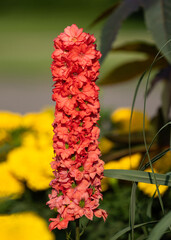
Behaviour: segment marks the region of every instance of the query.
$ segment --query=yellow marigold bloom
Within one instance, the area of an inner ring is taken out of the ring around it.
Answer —
[[[141,154],[137,154],[139,153],[131,155],[131,159],[129,155],[118,160],[112,161],[109,162],[104,165],[104,169],[137,169],[140,163],[141,159]],[[117,183],[117,179],[107,178],[106,177],[102,179],[101,183],[102,191],[104,191],[108,190],[110,184],[111,185],[115,185]]]
[[[101,138],[99,146],[100,149],[102,154],[106,154],[107,153],[114,147],[114,143],[106,138],[104,137],[102,138]]]
[[[52,148],[52,139],[53,135],[52,133],[54,132],[49,133],[49,134],[42,132],[43,133],[39,132],[28,132],[24,134],[22,141],[22,146],[29,147],[31,147],[41,149],[41,148],[43,149]]]
[[[131,155],[131,158],[130,156],[126,156],[118,160],[112,161],[109,162],[104,165],[104,169],[137,169],[140,163],[141,159],[141,154],[138,153],[136,154]]]
[[[48,230],[48,227],[44,219],[32,212],[22,212],[24,213],[19,213],[8,215],[1,215],[0,218],[0,224],[1,228],[0,235],[0,239],[5,240],[12,240],[10,239],[17,240],[39,240],[37,239],[46,240],[55,240],[55,237],[53,233]]]
[[[41,132],[43,132],[52,133],[53,131],[52,125],[54,118],[50,111],[42,111],[44,112],[36,113],[29,113],[23,116],[23,126],[27,128],[31,128],[36,131]]]
[[[155,184],[151,184],[139,182],[138,184],[138,188],[142,191],[144,191],[142,192],[150,197],[152,197],[156,191],[155,197],[159,196],[158,195],[157,191],[156,190],[156,186]],[[158,187],[161,195],[162,195],[167,191],[168,187],[168,186],[161,185]]]
[[[53,178],[49,161],[52,157],[52,152],[51,148],[42,149],[38,149],[33,147],[26,147],[22,146],[20,147],[15,149],[11,151],[8,155],[7,161],[9,165],[10,170],[18,179],[26,181],[28,187],[33,190],[43,190],[49,188],[49,183]]]
[[[4,129],[0,129],[0,144],[3,143],[6,139],[7,141],[7,139],[9,136],[8,132]]]
[[[0,164],[0,198],[9,197],[13,198],[17,198],[17,197],[21,196],[24,191],[24,185],[17,180],[11,173],[9,170],[9,168],[7,162],[3,162],[1,163]]]
[[[0,129],[2,129],[11,130],[16,128],[21,127],[22,121],[22,116],[20,114],[8,112],[9,111],[1,111],[0,114]]]
[[[111,114],[111,121],[118,126],[118,131],[122,133],[128,133],[129,131],[129,125],[131,114],[131,109],[129,108],[120,108],[116,110]],[[131,132],[142,131],[143,127],[143,112],[134,110],[132,117],[131,128]],[[150,123],[146,115],[145,118],[145,130],[148,130],[149,128]]]
[[[168,152],[160,159],[156,162],[155,161],[154,166],[157,171],[157,172],[161,173],[165,173],[170,171],[171,169],[171,151]]]
[[[154,194],[155,192],[155,196],[153,197],[157,197],[158,195],[157,191],[156,190],[156,186],[155,184],[151,184],[139,182],[138,184],[138,188],[142,191],[144,191],[142,192],[150,197],[152,197]],[[168,186],[161,185],[159,186],[158,187],[161,195],[162,195],[167,191],[168,187]],[[144,171],[146,172],[152,172],[150,168],[149,168]],[[156,172],[155,168],[154,171],[155,172]]]

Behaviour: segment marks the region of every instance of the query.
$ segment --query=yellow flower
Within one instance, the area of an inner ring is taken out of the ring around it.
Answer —
[[[104,137],[102,138],[101,138],[99,146],[100,149],[102,154],[106,154],[107,153],[114,147],[114,143],[106,138]]]
[[[141,159],[141,154],[137,154],[139,153],[131,155],[131,158],[128,156],[122,158],[118,160],[112,161],[109,162],[104,165],[104,169],[133,169],[137,169],[140,163]],[[101,182],[102,191],[106,191],[109,187],[109,185],[115,185],[117,183],[117,179],[115,179],[104,177]]]
[[[9,111],[1,111],[0,114],[0,129],[2,129],[11,130],[16,128],[21,127],[22,120],[22,116],[20,114],[8,112]]]
[[[5,240],[12,240],[10,239],[17,240],[39,240],[37,239],[46,240],[55,240],[55,237],[53,233],[48,230],[48,227],[44,219],[32,212],[22,212],[24,213],[19,213],[8,215],[1,215],[0,218],[0,224],[1,228],[0,235],[0,239]]]
[[[18,179],[26,181],[28,187],[33,190],[43,190],[49,188],[49,184],[50,182],[53,178],[53,176],[50,164],[52,157],[52,149],[50,148],[43,149],[39,149],[32,147],[26,147],[22,146],[20,147],[15,149],[11,151],[8,155],[7,161],[9,165],[10,170]]]
[[[9,136],[9,133],[4,129],[0,129],[0,144],[7,140]]]
[[[36,148],[40,149],[51,148],[52,146],[52,136],[53,138],[52,132],[47,134],[48,133],[40,132],[27,132],[23,135],[22,142],[22,146]]]
[[[1,163],[0,164],[0,198],[8,197],[15,198],[19,197],[24,191],[24,185],[17,180],[11,173],[9,170],[9,168],[7,162],[3,162]]]
[[[156,191],[155,197],[159,196],[158,195],[157,191],[156,190],[156,186],[155,184],[151,184],[139,182],[138,184],[138,188],[142,191],[145,193],[143,194],[149,195],[147,196],[152,197]],[[158,187],[161,195],[162,195],[167,191],[168,187],[168,186],[161,185]]]
[[[155,192],[155,196],[153,197],[157,197],[158,195],[157,191],[156,190],[156,186],[155,184],[151,184],[140,182],[138,184],[138,188],[142,191],[144,191],[142,192],[150,197],[152,197],[154,194]],[[159,186],[158,187],[161,195],[162,195],[167,191],[168,187],[168,186],[161,185]],[[147,168],[149,169],[144,170],[147,172],[152,172],[151,169]],[[154,171],[155,172],[156,172],[155,168]]]
[[[118,182],[118,180],[117,179],[104,177],[101,181],[101,184],[102,192],[107,191],[109,188],[109,186],[116,186]]]
[[[168,152],[160,159],[156,162],[155,161],[154,166],[157,171],[157,172],[161,173],[165,173],[170,171],[171,169],[171,151]]]
[[[121,133],[128,133],[129,131],[129,124],[131,113],[131,109],[129,108],[120,108],[116,110],[111,114],[111,121],[118,127],[118,131]],[[134,111],[132,117],[131,128],[131,132],[142,131],[143,127],[143,113],[139,111]],[[149,128],[150,123],[146,115],[145,118],[145,130],[148,130]]]
[[[138,165],[139,166],[141,159],[141,154],[138,153],[136,154],[131,155],[131,158],[130,156],[126,156],[118,160],[112,161],[109,162],[104,165],[104,169],[137,169]]]
[[[41,132],[51,133],[50,134],[54,131],[53,130],[52,125],[54,118],[50,111],[46,111],[48,110],[38,113],[30,113],[26,114],[23,118],[23,126],[27,128],[31,128],[36,131]]]

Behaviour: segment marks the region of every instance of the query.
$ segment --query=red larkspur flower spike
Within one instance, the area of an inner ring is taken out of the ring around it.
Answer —
[[[105,220],[108,214],[103,210],[98,208],[100,199],[102,199],[101,188],[101,180],[103,177],[103,161],[99,159],[100,153],[98,146],[98,140],[100,132],[99,128],[96,126],[99,119],[100,106],[98,96],[99,88],[95,85],[99,71],[100,65],[98,60],[101,56],[100,52],[96,50],[95,37],[87,33],[84,33],[82,28],[80,29],[74,24],[67,27],[54,41],[55,50],[52,54],[53,61],[51,67],[54,84],[52,99],[56,102],[55,113],[55,117],[53,125],[54,131],[53,142],[54,152],[55,156],[51,164],[55,178],[51,182],[52,192],[49,196],[49,200],[47,203],[51,209],[57,209],[57,217],[49,219],[51,222],[49,227],[51,231],[56,228],[61,229],[67,228],[69,222],[79,218],[85,215],[88,219],[92,220],[94,215],[97,217],[101,217]]]

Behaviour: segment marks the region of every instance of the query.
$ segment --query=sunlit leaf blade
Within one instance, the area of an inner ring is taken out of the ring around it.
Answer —
[[[150,234],[147,240],[157,240],[161,239],[162,236],[166,230],[170,227],[171,223],[171,211],[163,217],[156,225],[150,233]]]
[[[112,169],[110,170],[104,170],[104,176],[118,179],[123,180],[138,182],[142,182],[146,183],[155,184],[154,177],[153,179],[153,174],[151,172],[147,172],[136,170],[124,170],[116,169]],[[171,186],[171,176],[166,174],[161,174],[155,173],[154,176],[155,175],[158,185],[162,185]]]
[[[131,80],[136,77],[137,77],[143,73],[149,66],[152,62],[152,58],[148,57],[150,58],[148,58],[144,60],[139,60],[127,62],[115,68],[105,77],[99,82],[99,85],[103,85],[114,84],[124,82]],[[166,62],[161,60],[162,61],[158,61],[155,65],[154,68],[162,67],[166,66],[167,63]]]
[[[126,233],[130,232],[131,230],[131,228],[129,227],[127,227],[123,229],[113,236],[110,240],[116,240],[120,237]],[[134,224],[134,229],[142,227],[146,225],[153,224],[154,224],[158,221],[152,221],[148,222],[139,224],[135,225]]]
[[[155,0],[151,1],[143,1],[145,2],[144,6],[145,18],[146,24],[151,33],[156,44],[159,50],[169,39],[170,41],[171,37],[171,1],[169,0]],[[171,63],[171,42],[169,42],[162,50],[162,52],[165,56],[167,60]]]
[[[144,53],[149,55],[154,56],[156,55],[158,51],[155,45],[147,42],[141,41],[133,41],[135,42],[130,42],[117,47],[112,48],[111,52],[121,51],[128,52],[139,52]]]
[[[118,1],[117,3],[116,3],[109,8],[107,9],[98,16],[89,26],[91,28],[97,24],[101,21],[109,16],[119,5]]]
[[[122,1],[118,8],[115,10],[113,12],[109,17],[102,31],[101,38],[101,49],[102,57],[100,61],[102,62],[106,56],[108,52],[111,48],[112,44],[116,37],[121,25],[124,20],[134,12],[137,11],[140,5],[139,1],[129,0],[125,1]]]

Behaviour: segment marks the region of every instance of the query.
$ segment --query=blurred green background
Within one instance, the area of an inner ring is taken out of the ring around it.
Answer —
[[[51,54],[53,51],[53,40],[59,33],[63,31],[65,27],[74,23],[84,28],[84,31],[94,34],[97,39],[98,49],[100,48],[100,36],[104,21],[102,21],[92,28],[88,26],[106,9],[110,7],[115,2],[111,0],[92,0],[56,1],[15,1],[9,0],[0,2],[0,84],[0,109],[24,113],[28,111],[37,111],[46,105],[51,105],[51,88],[52,84],[50,68],[51,60]],[[135,86],[136,80],[122,84],[118,84],[114,86],[109,86],[101,87],[100,100],[102,108],[108,108],[112,110],[117,107],[121,106],[131,106],[132,98]],[[119,32],[115,46],[134,40],[143,40],[151,42],[151,38],[144,25],[142,12],[138,12],[126,21]],[[138,59],[144,59],[144,55],[135,53],[121,53],[109,54],[102,66],[101,70],[100,79],[102,79],[111,68],[129,60]],[[153,104],[153,108],[147,107],[151,115],[155,114],[156,108],[160,103],[160,98],[156,97],[156,93],[161,89],[160,83],[150,97]],[[143,94],[142,90],[137,99],[137,104],[138,108],[142,108]]]

